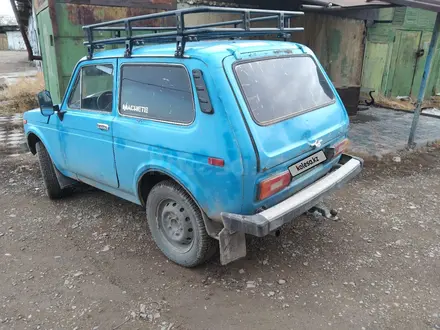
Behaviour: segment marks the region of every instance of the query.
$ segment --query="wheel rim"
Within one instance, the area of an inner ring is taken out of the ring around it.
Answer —
[[[184,206],[172,199],[167,199],[159,203],[157,210],[156,217],[159,230],[165,241],[181,253],[185,253],[191,249],[194,239],[194,230],[190,215]]]

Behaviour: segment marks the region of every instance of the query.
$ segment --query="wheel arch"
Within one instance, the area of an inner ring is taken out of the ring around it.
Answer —
[[[187,188],[183,182],[167,171],[162,169],[152,168],[143,172],[139,177],[137,181],[137,192],[139,200],[142,206],[145,206],[149,194],[152,188],[157,184],[162,181],[168,180],[172,180],[184,189],[187,194],[191,197],[200,209],[202,212],[203,210],[200,204],[197,200],[192,192]]]
[[[26,141],[30,150],[32,154],[36,155],[36,143],[39,142],[43,143],[43,144],[51,157],[52,157],[53,153],[52,146],[48,142],[44,136],[44,134],[35,126],[31,128],[26,132]]]
[[[160,182],[167,180],[171,180],[180,186],[189,195],[200,210],[204,221],[206,230],[209,235],[214,238],[218,240],[218,234],[224,226],[220,223],[215,222],[207,216],[206,211],[198,200],[188,187],[180,180],[176,176],[171,174],[167,171],[162,169],[154,168],[150,168],[142,173],[139,177],[137,181],[137,192],[138,198],[142,206],[145,207],[148,196],[152,188]]]
[[[29,132],[31,133],[28,133],[26,138],[29,149],[33,155],[35,155],[37,151],[36,150],[36,143],[41,141],[40,137],[35,133],[33,132]],[[44,145],[44,142],[43,143]]]

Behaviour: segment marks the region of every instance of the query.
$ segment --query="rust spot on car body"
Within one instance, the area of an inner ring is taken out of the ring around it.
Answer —
[[[282,50],[276,50],[275,49],[274,54],[285,54],[289,55],[294,53],[293,52],[291,49],[284,49]]]

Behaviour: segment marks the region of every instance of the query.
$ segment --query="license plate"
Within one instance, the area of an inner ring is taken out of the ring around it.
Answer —
[[[327,159],[323,151],[321,151],[317,153],[295,164],[289,168],[290,174],[291,172],[292,177],[296,176],[320,164],[326,161]]]

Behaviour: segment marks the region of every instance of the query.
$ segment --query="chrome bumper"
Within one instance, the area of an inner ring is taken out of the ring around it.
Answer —
[[[221,215],[224,226],[230,233],[241,232],[260,237],[265,236],[309,210],[321,202],[324,197],[334,190],[339,188],[346,183],[358,175],[362,170],[364,160],[343,154],[339,162],[328,174],[309,186],[300,191],[291,197],[276,205],[260,213],[251,216],[228,213],[222,213]]]

